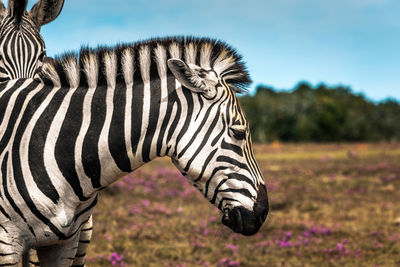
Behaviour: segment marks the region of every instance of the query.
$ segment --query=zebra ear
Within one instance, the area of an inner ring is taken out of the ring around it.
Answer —
[[[202,70],[202,68],[198,66],[190,64],[190,66],[183,61],[179,59],[169,59],[167,62],[168,66],[172,73],[179,82],[185,87],[191,90],[191,91],[203,94],[207,98],[211,98],[215,97],[216,93],[215,86],[210,85],[208,81],[204,78],[199,76],[199,74]]]
[[[57,18],[63,8],[64,0],[40,0],[40,1],[36,3],[28,13],[31,18],[36,22],[39,27],[52,21]]]
[[[0,1],[0,21],[2,21],[5,16],[6,16],[7,12],[5,7],[1,0]]]
[[[6,9],[2,1],[0,0],[0,18],[1,20],[4,16],[6,12]]]

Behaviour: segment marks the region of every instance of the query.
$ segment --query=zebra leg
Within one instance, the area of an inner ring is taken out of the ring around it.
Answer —
[[[89,220],[83,225],[80,234],[78,248],[76,253],[75,258],[71,267],[81,267],[85,266],[85,258],[88,247],[89,244],[91,239],[92,233],[92,216],[90,216]]]
[[[39,260],[37,254],[37,253],[35,249],[30,249],[29,254],[29,266],[32,267],[36,266],[40,266]]]
[[[0,266],[18,266],[18,262],[20,261],[23,254],[26,246],[24,240],[19,238],[19,234],[14,236],[3,227],[0,230]]]
[[[48,247],[37,248],[37,253],[40,264],[41,267],[67,267],[71,266],[75,258],[78,247],[79,238],[79,234],[75,234],[71,239],[61,245],[59,245]]]
[[[74,260],[71,266],[72,267],[81,267],[85,266],[85,258],[88,247],[89,244],[91,239],[92,233],[92,216],[90,216],[89,220],[83,225],[81,231],[80,231],[78,247],[75,256]],[[29,252],[29,267],[40,266],[40,263],[35,249],[31,249]]]

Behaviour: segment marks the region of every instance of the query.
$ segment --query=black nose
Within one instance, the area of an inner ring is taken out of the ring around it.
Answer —
[[[223,214],[222,223],[233,230],[234,232],[243,234],[247,236],[255,234],[260,228],[266,219],[269,210],[267,192],[265,186],[260,186],[256,202],[253,210],[249,210],[243,207],[236,207],[229,211]]]
[[[234,232],[242,234],[248,236],[255,234],[260,228],[262,223],[258,216],[256,216],[255,212],[246,209],[242,207],[236,207],[229,211],[230,212],[225,213],[222,219],[222,223],[233,230]]]

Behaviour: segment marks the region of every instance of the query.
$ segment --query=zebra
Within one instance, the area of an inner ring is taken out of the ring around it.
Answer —
[[[249,75],[240,55],[224,42],[205,38],[183,37],[169,37],[118,45],[114,47],[82,48],[79,53],[68,53],[42,65],[35,79],[16,79],[0,84],[0,230],[0,265],[15,267],[25,251],[36,247],[41,266],[69,266],[73,264],[78,248],[80,230],[88,223],[97,201],[98,192],[128,173],[157,157],[168,156],[180,172],[214,205],[222,211],[222,223],[238,233],[245,235],[256,234],[268,215],[268,197],[264,180],[253,153],[248,122],[240,106],[236,93],[244,91],[250,82]]]
[[[46,55],[46,51],[44,42],[40,32],[41,26],[50,22],[57,18],[63,7],[64,0],[41,0],[36,3],[28,13],[26,10],[27,0],[9,0],[7,10],[1,0],[0,1],[0,81],[4,81],[21,78],[33,78],[38,68],[42,65]]]
[[[1,0],[0,1],[0,82],[21,78],[33,78],[37,71],[44,62],[53,59],[46,57],[46,51],[44,42],[40,32],[41,26],[51,22],[58,17],[63,7],[64,0],[53,1],[49,0],[41,0],[37,2],[29,12],[26,12],[27,0],[12,0],[8,1],[8,8],[7,10]],[[82,228],[80,238],[80,245],[77,254],[82,256],[77,258],[73,265],[81,265],[84,261],[84,255],[86,251],[87,243],[91,236],[91,220]],[[32,249],[30,257],[31,264],[35,265],[39,265],[35,251]],[[28,259],[26,256],[25,263]]]

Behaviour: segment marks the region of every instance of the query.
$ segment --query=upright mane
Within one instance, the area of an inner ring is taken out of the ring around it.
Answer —
[[[184,37],[170,37],[166,38],[157,38],[133,43],[123,44],[119,44],[115,46],[100,46],[96,48],[82,47],[79,52],[69,52],[56,56],[54,60],[48,59],[43,66],[39,74],[40,78],[46,83],[51,83],[55,85],[75,87],[82,86],[94,86],[105,85],[109,79],[117,79],[117,82],[123,82],[128,83],[127,79],[124,56],[128,53],[131,55],[133,72],[137,72],[133,75],[133,80],[135,80],[140,69],[138,57],[140,56],[140,50],[147,46],[150,52],[150,76],[154,78],[157,73],[157,63],[161,60],[157,50],[160,46],[164,47],[167,52],[167,58],[173,58],[177,56],[188,63],[195,64],[204,67],[212,68],[219,76],[224,78],[227,83],[237,92],[244,92],[251,82],[247,69],[240,55],[231,47],[222,41],[206,38]],[[117,70],[113,73],[114,77],[106,77],[111,74],[104,70],[111,65]]]

